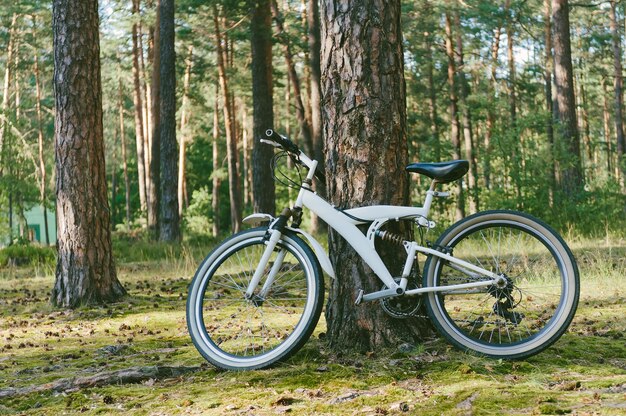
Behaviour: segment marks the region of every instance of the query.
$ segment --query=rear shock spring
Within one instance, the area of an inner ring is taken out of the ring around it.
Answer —
[[[384,231],[378,230],[375,235],[383,241],[386,241],[397,245],[402,246],[404,245],[405,241],[404,237],[398,234],[387,231]]]

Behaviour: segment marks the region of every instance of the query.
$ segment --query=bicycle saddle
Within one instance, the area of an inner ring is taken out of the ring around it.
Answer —
[[[454,160],[456,161],[428,163],[412,163],[406,167],[406,171],[413,173],[417,173],[422,174],[441,183],[448,183],[459,179],[467,173],[469,168],[469,162],[466,160]]]

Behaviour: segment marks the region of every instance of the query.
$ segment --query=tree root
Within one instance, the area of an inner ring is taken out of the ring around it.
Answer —
[[[192,367],[150,366],[144,367],[133,367],[121,370],[102,372],[91,376],[83,377],[65,378],[53,381],[49,383],[16,388],[12,387],[0,389],[0,399],[50,391],[59,392],[64,392],[69,391],[115,384],[130,384],[152,379],[154,380],[177,377],[189,373],[200,371],[203,367],[197,366]]]

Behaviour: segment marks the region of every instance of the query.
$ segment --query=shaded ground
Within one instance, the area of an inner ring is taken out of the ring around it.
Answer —
[[[303,350],[286,363],[269,370],[241,373],[221,372],[205,364],[192,345],[187,333],[184,314],[186,287],[190,280],[194,260],[179,261],[127,263],[119,267],[121,279],[131,296],[125,301],[106,307],[65,311],[53,310],[46,300],[54,278],[33,276],[44,273],[29,269],[0,269],[0,414],[46,415],[51,414],[119,414],[156,415],[183,414],[360,414],[575,414],[626,414],[626,242],[605,246],[603,242],[584,242],[575,247],[583,282],[579,311],[569,332],[552,348],[528,360],[513,362],[486,359],[458,352],[440,340],[431,340],[408,351],[393,350],[374,354],[337,356],[329,352],[320,336],[324,329],[323,321]],[[144,375],[130,384],[120,377],[101,387],[86,387],[76,382],[104,374],[116,377],[130,369]],[[173,367],[192,369],[181,373],[160,373],[156,370]],[[64,388],[46,388],[60,381]]]

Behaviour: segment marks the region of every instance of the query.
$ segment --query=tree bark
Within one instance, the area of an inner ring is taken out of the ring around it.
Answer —
[[[400,22],[400,1],[378,2],[355,2],[348,6],[342,2],[330,0],[322,3],[322,50],[321,55],[324,131],[328,177],[327,188],[331,202],[340,208],[374,204],[393,204],[402,205],[408,203],[408,177],[404,169],[407,163],[406,110],[402,36]],[[381,283],[348,243],[332,230],[328,235],[331,258],[339,278],[332,281],[326,313],[328,341],[334,350],[358,349],[371,352],[374,348],[413,341],[420,329],[391,318],[375,303],[354,307],[355,291],[362,289],[367,293],[380,290]]]
[[[574,197],[582,190],[583,184],[580,156],[580,142],[575,104],[575,100],[570,38],[568,0],[552,0],[552,14],[554,27],[553,34],[555,80],[558,106],[558,134],[561,142],[559,147],[566,156],[562,164],[562,189],[567,197]]]
[[[554,203],[554,195],[556,188],[556,170],[557,170],[555,158],[554,123],[553,92],[552,88],[553,78],[552,74],[553,64],[552,44],[551,13],[551,0],[544,0],[544,37],[545,41],[544,62],[545,71],[544,71],[546,114],[546,134],[548,141],[549,161],[549,187],[549,202],[552,207]]]
[[[225,65],[225,58],[222,45],[222,36],[220,31],[218,7],[214,4],[213,8],[214,14],[214,24],[216,35],[216,41],[218,68],[221,90],[222,90],[225,126],[227,142],[227,151],[229,182],[229,190],[231,221],[231,231],[235,233],[241,230],[242,213],[240,184],[237,166],[238,159],[237,138],[236,138],[232,105]]]
[[[456,90],[456,83],[455,79],[456,73],[455,56],[455,52],[453,44],[452,25],[450,17],[448,13],[445,14],[445,42],[447,58],[448,58],[447,78],[449,89],[449,114],[451,129],[450,135],[453,149],[453,158],[456,160],[461,159],[460,144],[460,132],[458,116],[458,98]],[[455,220],[461,220],[465,215],[465,209],[462,182],[458,180],[455,190],[455,197],[456,201],[455,212]]]
[[[124,120],[123,90],[123,88],[121,77],[121,72],[118,68],[118,87],[119,91],[118,98],[119,127],[120,135],[123,170],[125,189],[125,221],[126,229],[130,231],[130,219],[131,215],[130,208],[130,180],[128,171],[127,154],[125,129]]]
[[[35,49],[34,58],[34,70],[36,95],[36,107],[38,138],[39,176],[39,191],[40,203],[42,206],[44,221],[44,233],[46,245],[50,245],[49,226],[48,222],[46,188],[47,174],[45,165],[44,150],[43,118],[41,105],[42,97],[40,82],[39,63],[39,59],[37,51]],[[33,19],[33,26],[36,27],[36,21],[34,16]]]
[[[0,122],[0,176],[3,170],[4,149],[6,132],[8,126],[7,113],[9,107],[10,95],[10,85],[12,73],[12,67],[14,50],[15,34],[17,24],[18,14],[14,12],[12,19],[11,27],[9,33],[9,40],[7,48],[7,54],[3,90],[2,112]]]
[[[213,219],[212,232],[213,236],[218,236],[220,228],[219,191],[221,181],[220,177],[217,173],[220,167],[219,160],[219,150],[218,146],[219,132],[219,85],[216,85],[215,100],[213,119],[212,150],[212,164],[213,162],[212,171],[212,203]]]
[[[626,176],[626,161],[624,161],[624,154],[626,150],[626,140],[624,135],[623,118],[623,90],[622,55],[620,39],[616,16],[616,1],[612,0],[610,10],[610,27],[612,35],[614,62],[614,93],[615,97],[614,102],[614,117],[616,136],[617,162],[617,166],[621,176],[620,181],[623,187]]]
[[[191,72],[193,63],[193,47],[191,44],[188,48],[188,54],[183,84],[183,95],[181,107],[180,135],[179,154],[179,160],[178,165],[179,169],[178,176],[178,186],[179,218],[182,218],[186,191],[186,143],[189,137],[188,126],[188,121],[190,113],[189,108],[189,96]]]
[[[159,219],[161,196],[159,195],[161,188],[160,179],[161,175],[160,170],[161,166],[160,157],[160,141],[161,135],[160,130],[161,126],[160,119],[161,87],[160,70],[161,66],[160,49],[160,28],[161,0],[156,0],[156,22],[153,30],[152,65],[151,106],[152,132],[149,139],[147,148],[150,154],[148,167],[147,194],[147,220],[149,232],[152,238],[157,238],[159,233]]]
[[[468,174],[468,193],[470,194],[469,203],[469,209],[472,214],[477,212],[479,208],[479,197],[477,185],[477,171],[473,140],[473,135],[471,119],[471,110],[467,101],[470,94],[468,82],[465,77],[464,66],[463,44],[459,12],[457,9],[454,14],[454,21],[456,29],[456,45],[457,75],[458,73],[460,95],[459,96],[459,103],[461,107],[465,156],[469,162],[470,166]],[[459,5],[458,0],[457,1],[457,8]]]
[[[178,153],[176,134],[176,81],[175,24],[175,0],[160,0],[160,40],[159,44],[160,56],[160,92],[159,96],[160,114],[159,120],[160,146],[160,199],[159,237],[160,241],[173,242],[181,239],[180,227],[178,191]]]
[[[133,91],[134,109],[137,164],[138,181],[141,212],[147,212],[146,193],[146,170],[144,142],[144,108],[142,88],[140,77],[141,72],[140,63],[140,59],[142,59],[143,52],[140,48],[140,36],[138,23],[134,21],[132,28],[133,70],[132,68],[134,90]],[[134,20],[139,19],[140,0],[133,0],[132,11]]]
[[[253,175],[252,188],[254,207],[254,212],[262,212],[274,215],[276,210],[275,203],[275,185],[271,177],[270,161],[274,153],[273,148],[260,142],[266,129],[274,127],[273,97],[272,56],[271,23],[270,0],[256,0],[253,13],[251,29],[253,109],[252,165]]]
[[[53,4],[54,82],[56,100],[55,133],[56,185],[58,234],[58,255],[55,284],[51,296],[52,303],[59,307],[76,307],[82,304],[112,301],[124,296],[126,292],[117,278],[112,252],[104,154],[100,65],[98,4],[96,0],[55,0]]]
[[[492,147],[491,142],[496,120],[496,112],[495,103],[490,103],[488,110],[486,124],[486,129],[484,139],[484,150],[483,154],[485,187],[487,190],[491,189],[491,157]],[[498,57],[500,46],[500,40],[502,28],[500,23],[495,31],[491,51],[491,64],[489,84],[490,91],[490,97],[496,97],[497,91],[497,79]]]
[[[300,126],[300,131],[304,144],[305,152],[309,155],[313,155],[313,146],[310,128],[307,121],[304,104],[302,98],[300,82],[299,78],[297,74],[293,60],[290,44],[288,39],[288,35],[285,30],[283,24],[283,19],[278,8],[275,0],[270,0],[273,17],[276,22],[277,36],[282,45],[289,80],[293,88],[293,96],[295,101],[296,113],[296,117]]]

